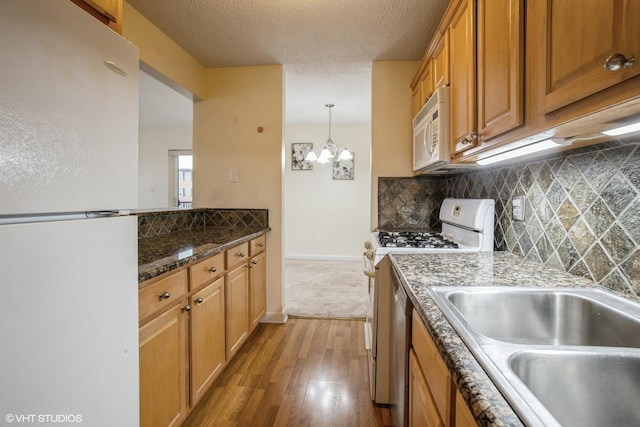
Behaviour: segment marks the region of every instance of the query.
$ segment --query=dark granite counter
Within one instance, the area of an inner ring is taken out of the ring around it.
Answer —
[[[488,252],[490,253],[443,254],[391,254],[390,258],[393,266],[399,274],[402,283],[417,312],[429,331],[452,375],[454,382],[472,411],[479,425],[484,426],[522,426],[523,424],[432,299],[427,289],[434,286],[514,286],[557,287],[600,287],[596,283],[537,263],[531,262],[511,253],[505,252]],[[638,299],[627,295],[623,295],[633,299]]]
[[[225,209],[199,208],[193,209],[156,210],[135,213],[138,217],[138,280],[139,284],[147,280],[205,258],[257,237],[269,231],[268,220],[268,209]]]
[[[140,283],[167,272],[200,260],[264,234],[269,228],[260,229],[241,227],[218,227],[212,226],[180,231],[168,234],[138,239],[138,282]]]

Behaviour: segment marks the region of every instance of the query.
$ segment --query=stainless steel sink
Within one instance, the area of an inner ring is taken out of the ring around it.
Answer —
[[[481,334],[491,338],[515,343],[625,347],[640,347],[640,307],[632,302],[597,289],[567,290],[529,289],[525,290],[498,288],[483,289],[453,290],[444,293],[445,297],[458,312],[468,326]]]
[[[539,350],[518,352],[510,358],[510,367],[514,373],[531,392],[554,416],[560,424],[567,426],[597,427],[606,426],[637,426],[640,419],[640,406],[637,401],[640,391],[640,354],[636,353],[610,351],[605,354],[576,351],[551,351]]]
[[[449,321],[526,425],[533,426],[563,426],[640,425],[640,406],[636,403],[640,390],[640,303],[623,298],[599,289],[568,288],[468,287],[432,287],[428,291]]]

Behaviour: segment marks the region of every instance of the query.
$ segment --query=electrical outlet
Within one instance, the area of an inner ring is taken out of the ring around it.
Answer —
[[[524,221],[525,198],[524,196],[517,196],[512,199],[512,216],[513,220],[518,221]]]
[[[232,183],[237,183],[238,181],[238,170],[236,169],[231,169],[229,175],[229,181]]]

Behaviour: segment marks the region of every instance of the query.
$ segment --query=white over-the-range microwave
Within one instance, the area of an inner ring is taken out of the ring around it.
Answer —
[[[468,169],[475,165],[464,164],[459,165],[450,163],[451,158],[450,151],[451,140],[450,135],[451,125],[450,86],[438,87],[413,120],[413,171],[419,171],[426,174],[434,173],[439,174],[455,171],[461,169]]]

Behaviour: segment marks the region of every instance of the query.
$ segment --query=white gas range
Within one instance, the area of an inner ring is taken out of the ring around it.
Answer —
[[[493,251],[494,239],[494,210],[495,202],[491,199],[456,199],[450,198],[444,200],[440,210],[439,218],[442,223],[442,232],[429,232],[398,230],[380,231],[371,233],[371,248],[375,252],[374,265],[378,263],[387,253],[396,252],[419,253],[424,252],[456,252]]]
[[[392,389],[402,378],[398,379],[393,367],[398,365],[393,356],[403,352],[396,349],[397,343],[398,328],[394,305],[394,291],[391,278],[392,273],[389,259],[385,256],[391,253],[427,253],[493,251],[495,201],[490,199],[456,199],[450,198],[443,201],[439,215],[442,225],[442,232],[421,232],[402,230],[390,230],[371,233],[371,241],[364,244],[367,249],[364,259],[365,273],[369,278],[370,310],[365,323],[366,344],[369,358],[369,370],[371,398],[377,403],[395,405],[401,404],[396,393]]]

